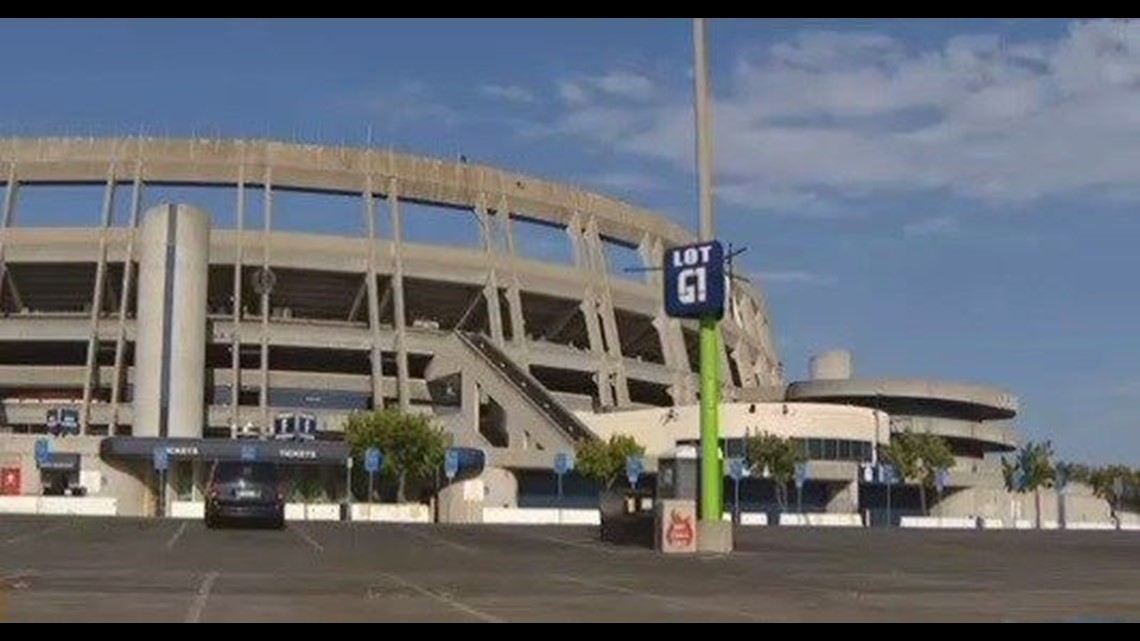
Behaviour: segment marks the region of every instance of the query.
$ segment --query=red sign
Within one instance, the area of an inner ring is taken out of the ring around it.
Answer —
[[[669,545],[679,548],[689,548],[693,544],[695,537],[695,531],[692,515],[687,516],[680,514],[676,510],[672,510],[670,516],[670,522],[667,529],[666,538]]]
[[[21,493],[21,470],[18,468],[0,468],[0,496],[19,496]]]

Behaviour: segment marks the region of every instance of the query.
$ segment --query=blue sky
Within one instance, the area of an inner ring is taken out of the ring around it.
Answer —
[[[1021,428],[1029,438],[1052,439],[1064,458],[1140,464],[1140,306],[1133,281],[1140,268],[1140,70],[1140,25],[1056,20],[872,20],[718,19],[711,26],[716,104],[719,213],[722,235],[750,246],[745,262],[768,296],[782,357],[791,378],[803,377],[810,354],[833,346],[853,349],[860,375],[919,376],[998,384],[1018,394],[1024,409]],[[371,127],[377,146],[498,165],[611,193],[692,224],[696,199],[691,164],[691,26],[685,19],[439,20],[8,20],[0,21],[0,59],[8,60],[0,109],[0,135],[222,135],[361,145]]]

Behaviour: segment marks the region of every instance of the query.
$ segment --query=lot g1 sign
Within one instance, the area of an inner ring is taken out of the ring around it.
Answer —
[[[712,318],[720,319],[723,315],[725,306],[724,248],[718,241],[675,248],[668,251],[665,258],[665,297],[666,312],[670,317],[691,319]]]

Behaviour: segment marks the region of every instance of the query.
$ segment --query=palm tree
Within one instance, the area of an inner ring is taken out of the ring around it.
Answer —
[[[1040,490],[1044,487],[1050,487],[1055,479],[1055,468],[1052,462],[1053,452],[1051,442],[1035,443],[1031,441],[1025,444],[1011,461],[1003,460],[1003,471],[1005,475],[1007,487],[1010,491],[1021,493],[1033,492],[1035,497],[1036,526],[1038,530],[1042,527]]]

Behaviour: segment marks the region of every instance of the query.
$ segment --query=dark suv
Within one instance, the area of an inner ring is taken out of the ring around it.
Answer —
[[[245,522],[283,529],[285,524],[285,498],[281,487],[280,473],[277,465],[261,462],[216,462],[211,470],[205,512],[206,526],[211,529],[235,522]]]

